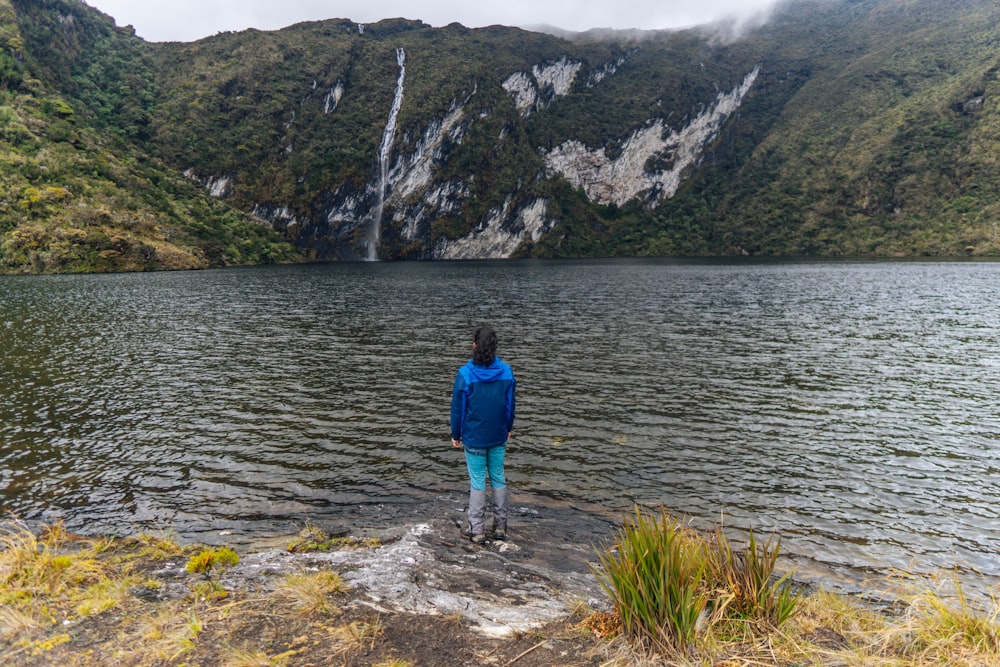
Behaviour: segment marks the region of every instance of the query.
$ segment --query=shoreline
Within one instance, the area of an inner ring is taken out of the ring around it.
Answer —
[[[148,535],[111,539],[75,537],[55,524],[35,536],[22,524],[4,522],[0,540],[0,621],[0,665],[46,667],[53,664],[98,665],[219,665],[225,667],[360,665],[368,667],[475,664],[526,667],[631,667],[650,663],[624,644],[613,625],[613,608],[590,567],[597,556],[591,544],[556,540],[545,521],[521,523],[509,540],[479,546],[460,539],[452,518],[354,533],[310,527],[282,546],[244,553],[238,562],[207,579],[190,569],[199,548]],[[1000,628],[992,631],[987,620],[988,645],[967,660],[968,647],[931,644],[937,655],[919,645],[912,610],[926,607],[927,599],[873,609],[861,596],[810,591],[787,629],[699,649],[713,654],[713,664],[773,664],[776,640],[793,664],[829,664],[823,656],[843,654],[862,663],[869,651],[905,655],[919,648],[921,659],[894,664],[940,664],[942,650],[953,665],[1000,664]],[[950,642],[974,640],[951,623],[962,615],[949,613],[944,629]],[[899,644],[900,622],[910,635],[909,643]]]

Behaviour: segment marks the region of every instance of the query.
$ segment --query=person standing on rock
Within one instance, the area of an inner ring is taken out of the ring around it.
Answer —
[[[479,326],[473,333],[472,358],[458,370],[453,388],[450,418],[452,447],[464,449],[470,484],[470,492],[467,524],[461,532],[477,545],[485,542],[486,478],[488,474],[492,490],[493,520],[492,537],[497,540],[505,540],[507,536],[508,494],[504,469],[506,446],[515,418],[515,393],[516,381],[511,367],[496,356],[497,334],[489,326]]]

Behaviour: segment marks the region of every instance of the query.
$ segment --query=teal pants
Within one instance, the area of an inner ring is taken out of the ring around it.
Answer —
[[[506,484],[504,471],[505,445],[501,445],[485,449],[465,448],[465,457],[472,490],[485,491],[487,474],[489,475],[491,487],[495,489],[505,488]]]

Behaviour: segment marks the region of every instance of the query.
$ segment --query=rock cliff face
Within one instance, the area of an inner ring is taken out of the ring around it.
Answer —
[[[500,209],[491,210],[487,216],[469,235],[453,241],[443,240],[439,242],[434,251],[434,257],[441,259],[463,259],[508,258],[527,240],[537,242],[543,234],[551,229],[553,222],[546,217],[547,203],[545,199],[536,199],[519,208],[511,206],[513,197],[509,196]]]
[[[581,62],[569,62],[565,56],[557,62],[546,65],[536,65],[532,67],[531,74],[524,72],[514,72],[501,85],[513,98],[518,111],[522,117],[526,117],[537,111],[546,108],[556,98],[568,95],[582,66]]]
[[[637,129],[624,141],[621,154],[614,158],[609,157],[603,148],[590,149],[577,139],[569,140],[544,154],[546,166],[551,174],[563,177],[575,187],[582,188],[591,201],[621,206],[634,199],[641,199],[651,207],[674,195],[685,175],[697,167],[704,150],[717,136],[722,126],[737,110],[759,75],[760,70],[758,66],[745,76],[741,84],[728,93],[720,93],[710,107],[700,113],[679,131],[669,129],[662,119],[651,119],[647,126]],[[661,169],[649,166],[661,163],[666,164]]]
[[[411,144],[410,152],[389,155],[390,166],[386,171],[384,184],[376,173],[359,192],[348,185],[338,189],[332,196],[333,203],[324,212],[326,224],[313,225],[314,234],[334,237],[343,257],[359,251],[354,240],[365,226],[373,224],[379,188],[383,188],[384,206],[392,210],[391,221],[402,230],[400,235],[409,244],[427,236],[431,224],[436,218],[455,214],[461,209],[470,192],[463,178],[435,183],[435,178],[445,163],[452,147],[460,143],[471,122],[465,111],[466,98],[462,103],[454,101],[445,116],[430,119],[426,127]],[[434,256],[428,250],[423,256]],[[279,225],[282,220],[271,218]]]

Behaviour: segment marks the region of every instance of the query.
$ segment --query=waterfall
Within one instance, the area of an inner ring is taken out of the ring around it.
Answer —
[[[378,154],[379,170],[379,176],[376,207],[373,214],[367,242],[367,259],[372,262],[378,259],[377,253],[380,240],[381,222],[385,198],[390,154],[395,137],[398,114],[402,103],[404,87],[405,71],[405,51],[401,48],[397,48],[396,57],[399,68],[399,74],[396,85],[394,98],[386,126],[384,130]]]

